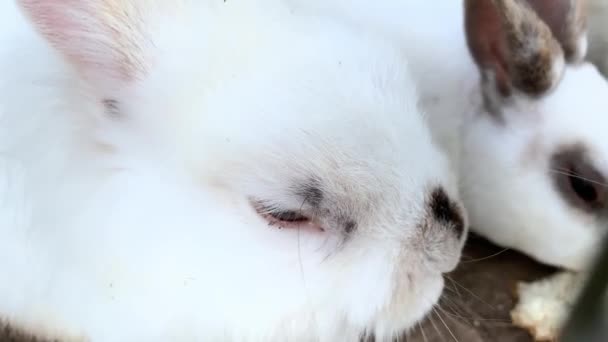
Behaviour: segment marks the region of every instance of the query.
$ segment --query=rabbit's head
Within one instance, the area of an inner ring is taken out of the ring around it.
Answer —
[[[140,295],[106,304],[155,321],[172,314],[164,323],[181,316],[208,337],[224,333],[239,337],[345,340],[367,333],[386,338],[407,329],[431,309],[443,288],[442,274],[455,268],[466,235],[467,219],[459,203],[456,182],[442,153],[433,144],[402,52],[351,27],[323,18],[310,18],[285,11],[275,1],[77,1],[21,0],[22,6],[36,27],[89,87],[87,108],[97,113],[95,139],[105,146],[115,169],[136,171],[142,164],[168,169],[189,183],[188,196],[164,189],[177,181],[166,175],[142,187],[136,186],[148,178],[134,178],[123,189],[119,213],[144,212],[136,221],[118,220],[122,214],[113,213],[112,224],[103,223],[101,239],[90,227],[82,247],[84,261],[88,255],[103,254],[96,245],[112,246],[112,254],[129,268],[130,289]],[[186,287],[171,283],[179,269],[199,280]],[[191,196],[206,198],[201,204],[183,204]],[[138,231],[147,238],[125,243],[125,236],[137,236]],[[93,211],[106,216],[109,201]],[[92,316],[70,315],[77,322]],[[144,260],[156,267],[137,267]],[[134,329],[155,329],[154,323]],[[154,304],[164,302],[161,315]],[[88,313],[98,306],[84,305]]]
[[[605,231],[608,218],[608,140],[605,132],[608,122],[605,112],[608,105],[608,84],[593,66],[582,61],[586,52],[585,1],[542,1],[531,0],[477,1],[466,1],[466,30],[470,52],[480,68],[484,102],[479,111],[464,127],[465,132],[462,171],[462,193],[473,228],[499,244],[524,251],[542,262],[577,269],[582,267]]]

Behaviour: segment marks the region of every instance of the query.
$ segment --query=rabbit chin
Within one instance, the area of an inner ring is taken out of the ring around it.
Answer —
[[[427,271],[422,263],[409,258],[397,244],[351,242],[328,258],[313,235],[294,237],[267,226],[251,208],[248,201],[230,193],[212,189],[204,193],[188,182],[178,183],[176,175],[153,165],[143,165],[94,185],[82,180],[74,189],[95,194],[85,201],[77,193],[53,192],[54,210],[60,213],[68,210],[81,213],[69,221],[59,219],[51,213],[30,218],[33,225],[21,235],[13,234],[2,242],[0,253],[4,278],[11,280],[0,284],[0,308],[8,321],[40,335],[56,337],[86,336],[94,341],[161,341],[190,339],[256,341],[279,340],[354,340],[366,332],[373,332],[379,340],[394,336],[416,323],[435,303],[443,286],[441,274]],[[13,185],[18,186],[19,177],[15,176]],[[47,246],[33,250],[27,246]]]

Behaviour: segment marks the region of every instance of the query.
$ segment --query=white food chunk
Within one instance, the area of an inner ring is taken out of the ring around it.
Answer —
[[[553,341],[557,339],[561,328],[568,316],[577,298],[579,291],[583,284],[584,278],[581,274],[569,272],[561,272],[551,277],[530,283],[518,283],[517,293],[519,300],[517,305],[511,312],[511,316],[514,324],[529,331],[537,341]]]

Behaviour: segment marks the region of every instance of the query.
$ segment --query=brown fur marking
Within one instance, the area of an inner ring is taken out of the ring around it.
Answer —
[[[583,51],[579,51],[580,46],[579,42],[585,33],[587,26],[587,18],[588,12],[586,0],[526,0],[530,7],[534,9],[537,14],[550,28],[554,37],[560,44],[564,52],[565,59],[570,63],[576,63],[583,59]]]
[[[525,0],[465,0],[465,23],[469,48],[473,57],[482,70],[489,69],[493,71],[497,88],[502,96],[509,96],[513,87],[531,96],[538,96],[549,90],[554,83],[556,76],[552,69],[556,58],[561,54],[561,50],[550,29],[537,15]]]
[[[538,96],[549,90],[554,82],[552,69],[554,56],[560,55],[559,46],[553,38],[551,31],[529,6],[523,2],[515,0],[496,1],[502,14],[506,48],[508,52],[509,68],[509,73],[512,77],[512,82],[515,87],[529,95]]]

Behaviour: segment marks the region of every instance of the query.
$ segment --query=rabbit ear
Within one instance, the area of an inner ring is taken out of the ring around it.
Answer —
[[[515,90],[531,96],[542,95],[551,89],[559,80],[564,68],[563,53],[559,44],[555,39],[549,27],[524,0],[465,0],[465,27],[468,46],[472,56],[479,67],[483,77],[485,95],[487,100],[494,101],[503,97],[508,97]]]
[[[91,82],[94,87],[116,88],[118,82],[126,83],[138,78],[144,73],[145,69],[141,44],[143,42],[141,29],[142,25],[140,14],[133,2],[114,0],[17,0],[26,14],[43,37],[66,58],[87,81]]]
[[[550,28],[555,38],[560,43],[567,61],[571,63],[578,63],[584,60],[587,50],[587,18],[588,12],[586,0],[526,0],[529,5],[534,9],[537,14]]]

